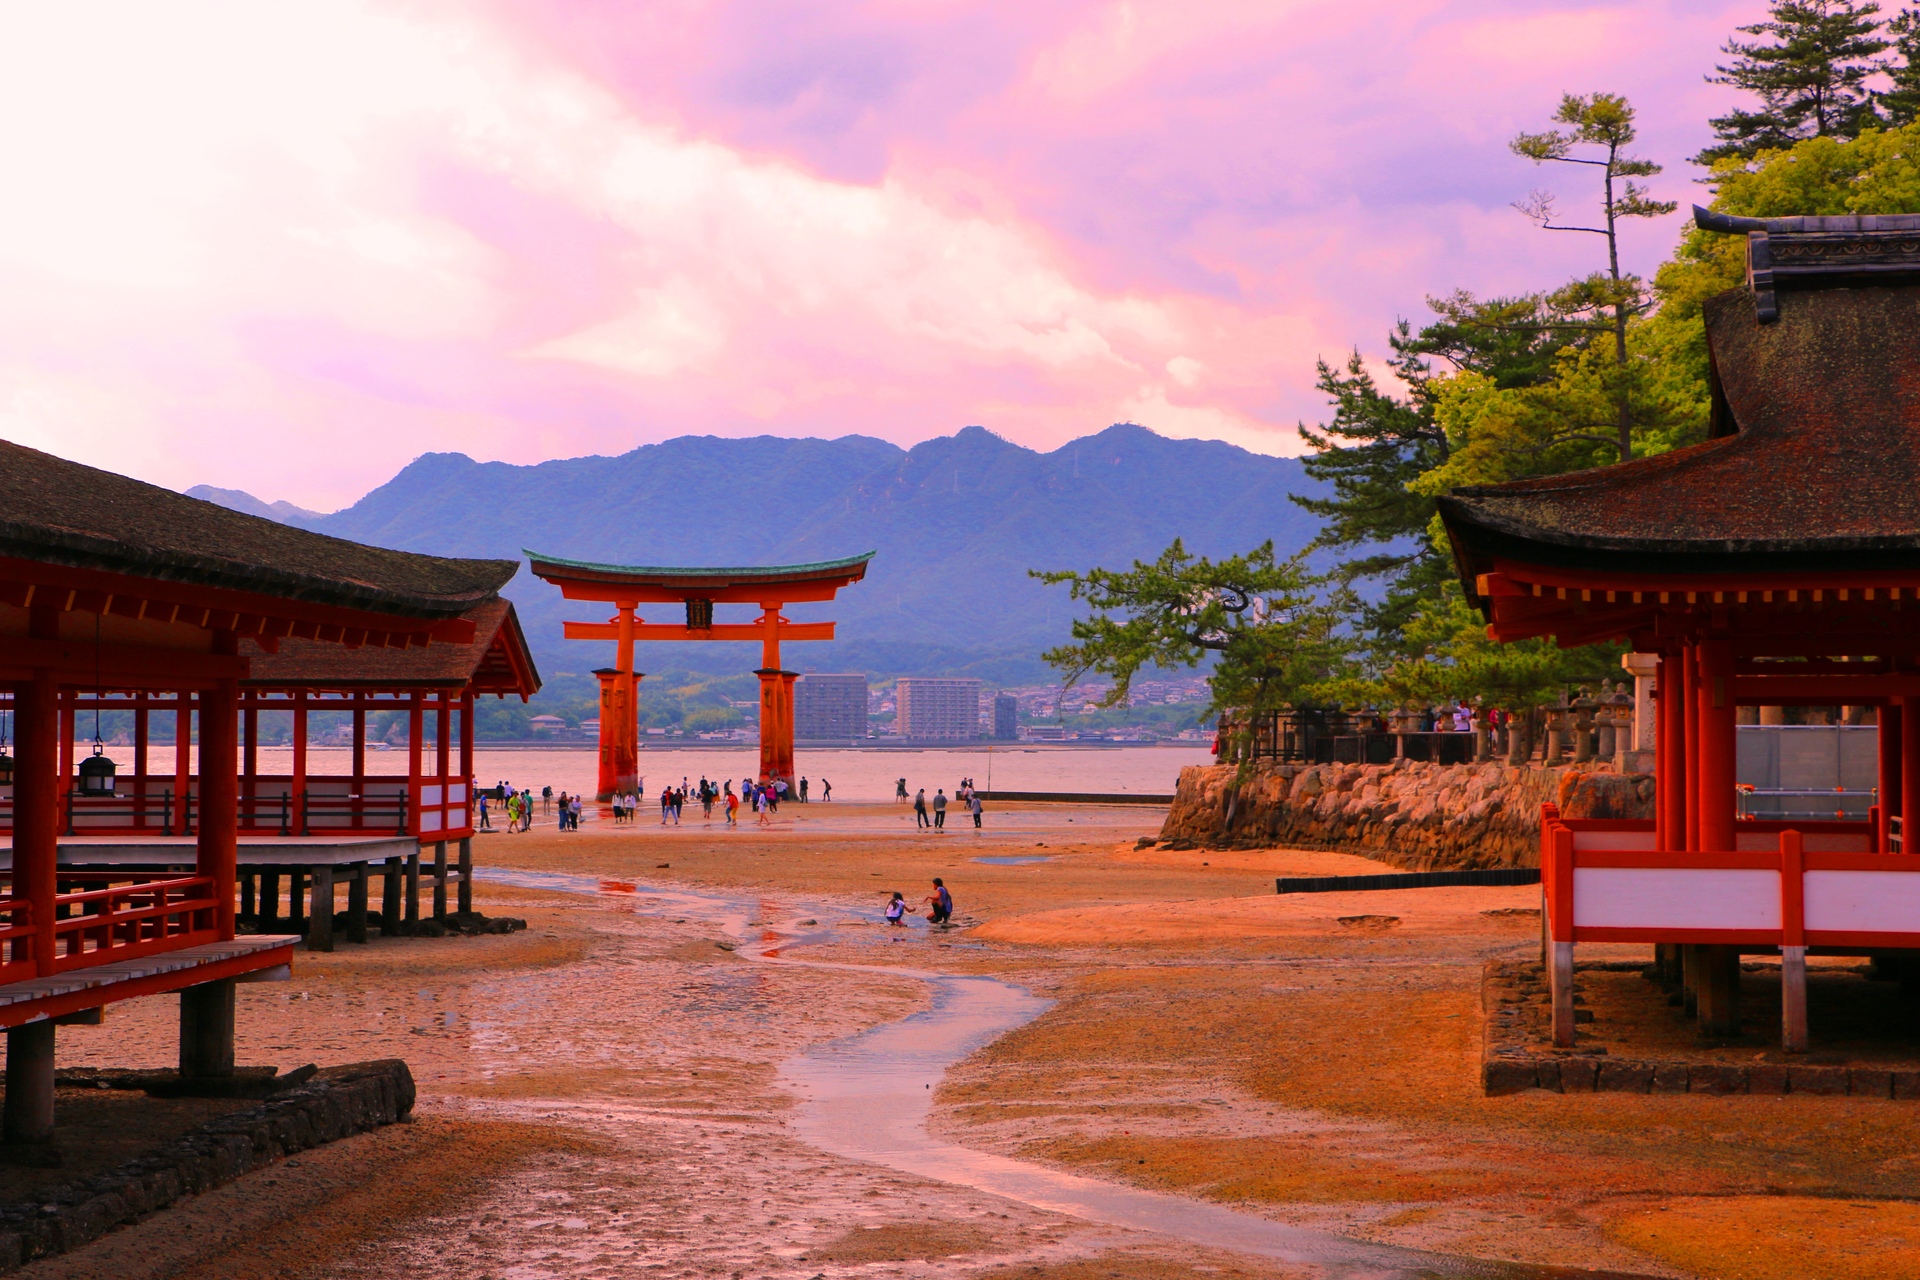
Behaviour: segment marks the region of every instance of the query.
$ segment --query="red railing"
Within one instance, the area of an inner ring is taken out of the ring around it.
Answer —
[[[215,886],[212,877],[188,876],[117,885],[57,895],[54,925],[55,972],[90,967],[217,941]],[[124,873],[63,873],[60,879],[84,883],[90,880],[125,878]]]
[[[26,980],[36,976],[32,947],[32,940],[37,931],[32,925],[32,904],[22,898],[0,898],[0,983]]]

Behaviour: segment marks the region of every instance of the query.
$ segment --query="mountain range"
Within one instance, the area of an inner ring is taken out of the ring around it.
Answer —
[[[1043,586],[1027,570],[1117,567],[1156,556],[1178,536],[1193,553],[1218,556],[1243,552],[1270,538],[1284,555],[1311,540],[1318,522],[1287,499],[1320,490],[1294,458],[1265,457],[1221,442],[1167,439],[1137,425],[1121,424],[1041,454],[974,426],[906,449],[861,435],[829,439],[680,437],[615,456],[580,457],[520,466],[446,453],[425,454],[355,503],[328,515],[201,485],[193,495],[332,535],[394,548],[447,555],[522,558],[523,549],[566,558],[625,564],[728,566],[809,562],[874,551],[868,575],[830,604],[792,606],[788,617],[836,619],[839,640],[790,646],[782,657],[793,670],[863,670],[874,676],[965,673],[1008,684],[1048,678],[1038,652],[1066,640],[1074,608],[1064,588]],[[597,619],[598,606],[568,602],[523,569],[509,586],[543,673],[584,672],[610,661],[605,645],[561,641],[563,618]],[[642,645],[641,669],[740,670],[757,664],[758,654],[739,644]],[[678,621],[671,606],[658,606],[658,621]],[[722,605],[719,620],[749,611]]]

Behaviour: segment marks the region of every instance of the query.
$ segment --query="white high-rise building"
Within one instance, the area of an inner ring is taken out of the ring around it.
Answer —
[[[916,740],[973,740],[980,736],[980,702],[981,680],[974,678],[902,677],[896,685],[896,732],[906,738]]]

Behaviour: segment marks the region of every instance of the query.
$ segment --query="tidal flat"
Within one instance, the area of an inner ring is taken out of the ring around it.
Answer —
[[[1914,1103],[1860,1098],[1522,1094],[1488,1098],[1480,1090],[1482,967],[1536,945],[1538,890],[1521,886],[1275,896],[1273,877],[1384,870],[1338,852],[1141,849],[1163,815],[1139,807],[993,806],[980,834],[956,811],[946,832],[920,832],[904,807],[786,805],[772,827],[728,829],[691,808],[676,829],[643,810],[638,824],[479,837],[477,907],[527,919],[525,932],[469,938],[394,938],[298,957],[292,982],[240,988],[239,1060],[287,1067],[397,1056],[410,1062],[421,1092],[415,1120],[292,1159],[21,1274],[46,1277],[915,1276],[1074,1278],[1395,1274],[1401,1256],[1447,1256],[1436,1274],[1547,1275],[1552,1267],[1735,1280],[1920,1274]],[[932,1146],[1169,1197],[1356,1243],[1355,1258],[1256,1255],[1115,1225],[997,1193],[957,1154],[949,1171],[834,1153],[813,1142],[789,1064],[860,1033],[930,1014],[943,988],[912,973],[1003,982],[1034,997],[1027,1019],[925,1082]],[[166,1066],[174,1054],[172,1004],[154,999],[114,1008],[102,1026],[62,1028],[60,1066]],[[879,911],[893,889],[917,904],[940,875],[956,892],[959,928],[890,930]]]

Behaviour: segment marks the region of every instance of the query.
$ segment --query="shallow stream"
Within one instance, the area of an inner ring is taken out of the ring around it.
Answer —
[[[1290,1225],[1190,1198],[1135,1189],[938,1140],[927,1129],[933,1094],[946,1070],[993,1040],[1039,1017],[1052,1003],[997,979],[948,975],[914,968],[844,964],[791,957],[785,949],[830,938],[832,930],[813,921],[850,916],[881,923],[879,910],[797,902],[785,907],[783,920],[765,920],[761,901],[584,876],[481,867],[475,877],[516,887],[593,895],[620,895],[637,913],[703,921],[739,939],[739,953],[759,962],[907,977],[929,984],[929,1008],[859,1034],[818,1045],[780,1065],[779,1082],[802,1100],[789,1122],[800,1138],[827,1152],[951,1184],[966,1186],[1063,1215],[1289,1262],[1317,1264],[1342,1278],[1544,1280],[1578,1276],[1594,1280],[1634,1280],[1623,1273],[1536,1266],[1403,1249]]]

